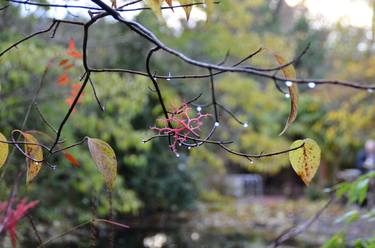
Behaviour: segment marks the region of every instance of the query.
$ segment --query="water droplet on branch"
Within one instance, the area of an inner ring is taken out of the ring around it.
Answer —
[[[314,82],[309,82],[308,85],[308,87],[312,89],[316,87],[316,83]]]

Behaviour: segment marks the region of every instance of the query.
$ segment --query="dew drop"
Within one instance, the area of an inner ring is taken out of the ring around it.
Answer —
[[[199,113],[202,109],[202,108],[203,107],[199,106],[196,108]]]
[[[309,82],[308,85],[308,87],[312,89],[316,87],[316,83],[314,82]]]
[[[287,87],[291,87],[293,84],[293,82],[291,81],[286,81],[285,84]]]
[[[165,80],[170,81],[171,79],[171,73],[169,71],[168,76],[169,77]]]
[[[249,127],[248,126],[248,123],[244,123],[243,126],[245,128]]]
[[[371,88],[367,90],[369,92],[367,93],[371,93],[370,94],[374,92],[375,91]]]
[[[285,98],[290,98],[290,94],[288,93],[286,93],[285,96]]]
[[[215,122],[214,126],[215,125],[217,127],[221,126],[220,125],[220,123],[219,122]]]

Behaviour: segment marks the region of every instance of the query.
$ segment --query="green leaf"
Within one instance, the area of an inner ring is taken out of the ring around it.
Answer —
[[[362,204],[364,201],[366,197],[369,183],[370,182],[369,178],[366,178],[366,179],[359,181],[356,186],[356,189],[358,193],[358,198],[357,200],[359,204]]]
[[[332,238],[330,240],[326,241],[322,247],[323,248],[345,248],[346,246],[346,242],[344,234],[340,233],[333,235]]]
[[[117,174],[117,162],[115,154],[112,148],[105,142],[99,139],[92,138],[88,138],[88,145],[90,152],[91,156],[93,159],[99,171],[102,175],[109,191],[112,191],[113,187]]]
[[[350,188],[350,184],[348,183],[341,183],[337,185],[336,193],[336,197],[339,199],[348,192]]]
[[[9,147],[7,143],[0,143],[0,168],[4,165],[8,156],[9,151]],[[0,141],[6,142],[7,140],[5,136],[1,133],[0,134]]]
[[[353,223],[351,222],[357,221],[360,217],[360,215],[358,211],[356,210],[352,210],[348,212],[336,219],[335,222],[336,223],[346,222],[348,224]]]
[[[308,139],[294,141],[290,148],[293,149],[302,146],[301,148],[294,150],[289,152],[289,159],[291,163],[294,170],[297,174],[304,182],[307,186],[309,184],[319,168],[321,156],[321,151],[319,145],[313,140],[308,138]]]

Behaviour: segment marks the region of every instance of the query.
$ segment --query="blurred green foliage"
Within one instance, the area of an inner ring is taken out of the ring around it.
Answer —
[[[85,91],[85,95],[64,129],[63,136],[67,145],[76,142],[85,136],[103,139],[110,144],[116,152],[119,165],[119,174],[113,194],[114,208],[118,215],[155,213],[161,211],[176,211],[192,208],[199,197],[207,201],[217,198],[227,167],[232,167],[263,173],[274,174],[289,166],[287,155],[258,160],[253,164],[242,158],[226,153],[217,147],[210,145],[184,153],[179,159],[169,150],[167,140],[157,140],[144,144],[141,140],[154,134],[149,129],[161,115],[161,109],[154,94],[148,89],[151,85],[147,78],[113,73],[99,73],[92,76],[99,98],[107,111],[101,112],[89,86]],[[216,77],[217,96],[218,102],[226,106],[249,126],[244,128],[221,110],[220,115],[224,124],[215,138],[240,141],[229,147],[256,154],[287,149],[293,140],[305,137],[316,139],[323,150],[323,164],[330,174],[329,179],[333,179],[337,170],[347,167],[353,167],[355,155],[367,138],[375,136],[373,125],[375,110],[368,93],[354,94],[345,90],[323,87],[311,90],[302,85],[298,119],[284,136],[278,136],[288,116],[289,102],[274,86],[272,81],[235,74]],[[236,62],[261,46],[281,53],[289,59],[302,50],[310,40],[312,48],[296,66],[298,76],[329,76],[357,80],[371,80],[375,72],[374,59],[365,52],[351,51],[346,46],[355,47],[365,36],[363,30],[351,30],[338,26],[335,34],[353,43],[349,45],[338,38],[330,43],[327,38],[331,30],[314,28],[302,14],[286,32],[281,25],[286,17],[265,0],[237,1],[223,0],[215,9],[211,23],[199,22],[193,30],[184,23],[182,33],[178,34],[157,22],[152,13],[142,12],[136,19],[150,28],[167,44],[194,58],[214,62],[220,62],[229,50],[228,64]],[[82,39],[80,31],[61,25],[53,41],[45,36],[28,41],[0,58],[0,130],[9,137],[12,129],[21,128],[27,110],[48,63],[48,69],[43,87],[37,101],[39,108],[46,118],[55,126],[59,124],[68,108],[65,102],[68,90],[57,85],[56,80],[61,71],[57,66],[71,36],[78,42]],[[60,156],[54,157],[52,163],[57,165],[56,171],[45,165],[35,182],[26,187],[22,185],[19,189],[19,194],[41,202],[35,213],[44,222],[56,222],[66,226],[91,217],[90,209],[95,201],[100,216],[107,216],[109,207],[103,181],[90,157],[86,146],[81,146],[70,150],[82,167],[74,168]],[[144,60],[149,45],[127,29],[109,22],[101,21],[91,32],[89,46],[90,64],[95,67],[117,67],[144,70]],[[201,93],[198,103],[203,105],[209,102],[210,94],[207,79],[190,79],[184,80],[160,81],[168,106],[176,105]],[[19,30],[29,33],[45,24],[46,20],[38,22],[34,15],[20,17],[17,8],[9,7],[1,17],[0,28],[0,51],[21,37]],[[192,68],[165,54],[157,54],[152,64],[154,70],[161,74],[206,73]],[[0,198],[6,200],[11,186],[24,161],[19,153],[15,151],[14,156],[0,173]],[[33,107],[24,130],[40,130],[53,135]],[[270,54],[263,53],[246,63],[263,67],[275,64]],[[346,240],[337,234],[328,244],[340,246]],[[73,74],[77,82],[83,70],[78,64]],[[363,199],[363,187],[352,197]],[[350,186],[358,189],[357,184]],[[203,108],[203,112],[212,110]]]

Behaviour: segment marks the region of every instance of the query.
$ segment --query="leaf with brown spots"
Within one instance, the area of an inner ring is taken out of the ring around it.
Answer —
[[[8,144],[6,143],[0,143],[0,168],[4,165],[6,160],[8,156],[9,150]],[[6,142],[7,140],[5,136],[1,133],[0,134],[0,141]]]
[[[109,191],[113,191],[112,190],[117,174],[117,162],[115,154],[112,148],[105,142],[99,139],[92,138],[88,138],[88,145],[90,152],[91,156],[93,159],[99,171],[102,175]]]
[[[25,144],[25,153],[31,158],[26,158],[27,167],[26,182],[27,183],[29,183],[36,177],[40,170],[42,166],[43,154],[42,148],[39,144],[38,140],[32,135],[27,132],[25,132],[19,131],[24,138],[24,141],[32,144]]]
[[[289,152],[289,159],[291,163],[294,170],[297,174],[304,182],[308,186],[312,179],[315,175],[319,167],[321,158],[321,151],[319,145],[313,140],[308,138],[303,140],[297,140],[291,145],[290,149],[301,147],[301,148],[294,150]]]

